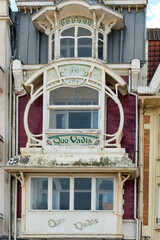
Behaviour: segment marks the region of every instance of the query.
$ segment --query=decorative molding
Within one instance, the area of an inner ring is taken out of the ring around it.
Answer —
[[[88,18],[84,16],[72,16],[74,17],[69,16],[69,17],[61,19],[59,23],[60,24],[60,28],[70,24],[82,24],[87,25],[91,27],[92,27],[93,23],[92,19]]]
[[[121,155],[101,155],[99,154],[95,155],[67,154],[48,154],[40,155],[35,154],[28,156],[21,155],[17,157],[9,159],[7,166],[38,166],[44,167],[65,166],[90,166],[103,167],[101,166],[108,167],[134,167],[134,165],[132,161],[128,158],[127,154]]]

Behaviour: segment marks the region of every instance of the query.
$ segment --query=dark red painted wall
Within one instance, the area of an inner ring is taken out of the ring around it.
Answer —
[[[121,144],[122,148],[125,148],[127,153],[128,153],[130,158],[134,163],[135,157],[135,109],[136,111],[135,104],[135,97],[130,95],[122,96],[119,92],[119,98],[122,104],[124,111],[124,123],[123,136]],[[38,134],[42,132],[42,112],[43,100],[41,96],[40,98],[36,100],[34,104],[33,104],[29,113],[29,123],[30,129],[33,133]],[[134,211],[134,181],[126,181],[124,188],[124,219],[133,219]],[[119,111],[116,104],[109,98],[107,100],[107,132],[112,133],[116,132],[118,128],[120,116]],[[29,99],[28,95],[20,98],[19,103],[19,149],[26,146],[27,137],[26,136],[23,124],[23,116],[26,105]],[[123,77],[126,82],[128,81],[128,77]],[[20,201],[18,205],[20,209]]]

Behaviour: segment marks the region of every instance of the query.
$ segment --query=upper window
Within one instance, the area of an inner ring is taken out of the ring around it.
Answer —
[[[50,118],[49,119],[49,128],[52,129],[98,129],[98,91],[92,89],[87,87],[70,88],[68,87],[61,87],[50,92],[49,109]]]
[[[89,30],[85,28],[75,26],[77,27],[73,27],[65,29],[66,30],[61,31],[60,38],[60,57],[68,58],[73,57],[92,57],[92,32]]]

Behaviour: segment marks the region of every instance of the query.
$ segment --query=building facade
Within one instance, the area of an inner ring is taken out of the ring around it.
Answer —
[[[143,186],[142,190],[143,192],[143,201],[140,203],[143,204],[143,223],[142,234],[144,237],[144,239],[160,239],[160,224],[159,226],[160,218],[160,181],[159,158],[159,141],[160,107],[159,91],[160,73],[160,53],[160,29],[147,29],[148,62],[148,83],[146,87],[139,87],[138,92],[139,92],[140,114],[141,129],[140,130],[140,136],[142,148],[141,155],[143,166],[142,178]]]
[[[12,157],[5,168],[12,176],[12,205],[10,210],[13,216],[11,230],[13,238],[30,239],[82,238],[115,239],[140,239],[141,225],[142,220],[138,208],[138,186],[139,174],[138,151],[138,108],[137,87],[145,82],[145,17],[146,1],[107,1],[99,2],[94,0],[64,1],[18,1],[17,4],[19,11],[12,14],[12,20],[14,24],[13,39],[12,45],[15,59],[12,65],[12,70],[14,81],[14,102],[15,116],[13,120],[15,128],[15,138]]]
[[[9,1],[5,0],[1,0],[0,3],[0,27],[1,31],[0,38],[0,165],[6,165],[8,161],[9,155],[9,139],[10,141],[9,133],[9,129],[11,126],[9,122],[10,108],[10,100],[11,96],[9,92],[10,87],[12,84],[10,80],[10,71],[11,49],[10,27],[12,23],[9,16]],[[9,184],[8,185],[9,179],[8,174],[0,167],[0,238],[5,239],[4,237],[8,235],[8,222],[9,222],[8,218],[9,192],[8,188]]]

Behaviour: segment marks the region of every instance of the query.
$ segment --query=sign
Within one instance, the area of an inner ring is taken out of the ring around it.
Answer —
[[[73,134],[75,135],[58,135],[52,136],[48,138],[47,143],[49,145],[66,145],[71,146],[75,145],[80,146],[99,145],[99,141],[100,142],[98,137],[89,135]]]

